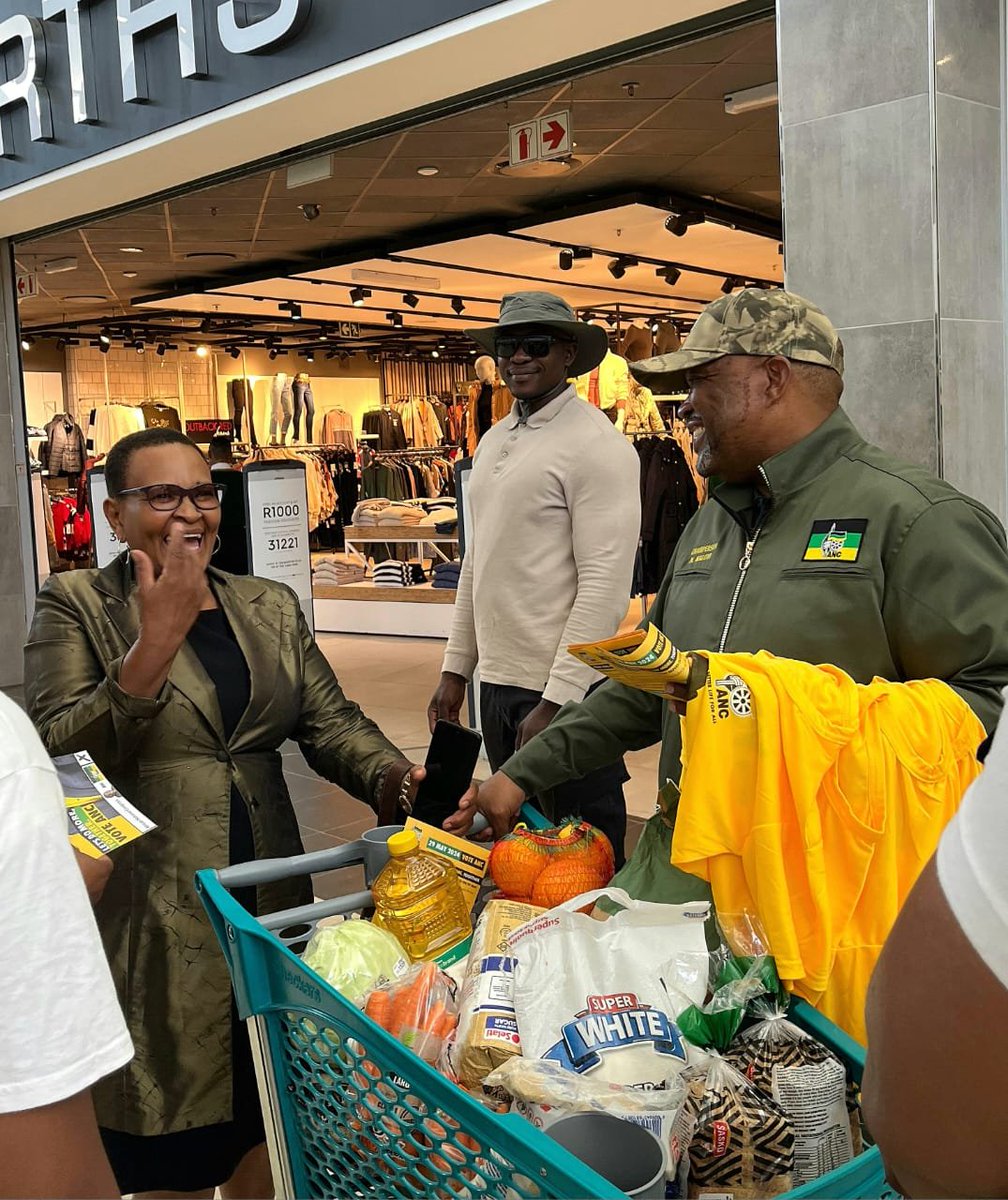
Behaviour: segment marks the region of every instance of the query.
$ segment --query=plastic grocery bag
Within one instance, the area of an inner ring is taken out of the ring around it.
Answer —
[[[417,963],[399,980],[372,990],[365,1001],[364,1013],[427,1062],[435,1065],[458,1020],[458,1011],[455,999],[456,988],[452,980],[430,962]]]
[[[524,925],[508,938],[514,961],[514,1004],[524,1056],[551,1059],[571,1071],[623,1085],[661,1089],[671,1073],[685,1067],[690,1053],[674,1020],[685,1006],[701,1003],[706,995],[709,971],[704,926],[710,907],[706,901],[674,906],[632,900],[626,892],[610,887],[579,896]],[[622,910],[602,922],[578,910],[605,896],[620,905]]]
[[[719,914],[713,918],[721,939],[721,945],[710,954],[710,998],[701,1006],[691,1006],[680,1014],[678,1023],[684,1035],[693,1045],[725,1052],[740,1029],[750,1004],[768,994],[786,1006],[787,1000],[773,961],[766,948],[766,939],[756,921],[749,915],[726,919]]]

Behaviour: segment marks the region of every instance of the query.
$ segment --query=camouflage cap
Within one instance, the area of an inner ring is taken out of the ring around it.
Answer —
[[[685,371],[727,355],[780,356],[833,369],[842,377],[844,367],[842,343],[832,323],[817,306],[797,295],[778,289],[749,288],[718,298],[701,312],[680,350],[630,364],[631,373],[643,384],[665,394],[686,389]]]

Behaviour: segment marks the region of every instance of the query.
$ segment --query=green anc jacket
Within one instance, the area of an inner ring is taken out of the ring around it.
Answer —
[[[722,484],[686,527],[649,616],[679,648],[748,652],[767,650],[781,657],[839,666],[857,681],[939,678],[956,688],[990,731],[997,721],[1008,676],[1008,555],[1003,527],[987,509],[922,469],[898,463],[863,439],[840,408],[815,431],[759,468],[764,488]],[[638,898],[675,902],[707,895],[706,885],[669,865],[681,752],[679,719],[660,698],[607,681],[581,703],[566,705],[547,730],[503,765],[503,772],[532,795],[661,740],[659,811],[647,825],[640,843],[618,882]]]
[[[100,1125],[147,1136],[229,1121],[232,1109],[230,983],[225,961],[194,887],[196,870],[228,866],[232,783],[247,806],[258,858],[302,853],[298,823],[283,774],[280,747],[288,737],[297,741],[314,769],[376,808],[403,757],[356,705],[347,699],[307,627],[294,592],[282,584],[210,570],[210,583],[249,665],[251,702],[230,739],[225,739],[215,688],[189,644],[182,645],[160,697],[145,700],[125,694],[116,682],[122,658],[138,636],[139,614],[129,564],[122,555],[102,571],[80,570],[51,577],[40,592],[25,654],[27,709],[51,755],[86,750],[124,795],[158,825],[156,829],[113,855],[115,868],[95,913],[135,1049],[134,1061],[93,1089]],[[311,901],[310,880],[264,885],[256,895],[260,913]]]

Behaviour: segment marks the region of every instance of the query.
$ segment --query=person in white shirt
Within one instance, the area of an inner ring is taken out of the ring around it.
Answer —
[[[549,293],[525,292],[504,296],[498,324],[466,333],[496,357],[500,375],[516,400],[510,414],[486,431],[475,453],[465,514],[466,551],[459,580],[453,623],[439,685],[427,711],[431,730],[439,719],[456,722],[478,662],[480,681],[480,721],[490,765],[495,771],[519,747],[545,729],[564,703],[580,701],[599,676],[567,653],[568,644],[612,637],[627,612],[640,526],[639,459],[603,412],[581,401],[569,379],[592,371],[608,352],[606,331],[577,320],[568,303]],[[618,864],[622,863],[626,816],[622,785],[628,777],[622,760],[555,790],[550,798],[540,798],[555,819],[577,814],[603,830],[612,841]]]
[[[967,792],[958,814],[946,829],[937,852],[911,892],[881,954],[870,987],[866,1009],[869,1051],[863,1090],[865,1119],[883,1154],[890,1182],[906,1197],[1008,1197],[1008,1155],[1005,1151],[1008,1111],[1005,1082],[1008,1077],[1008,873],[1008,727],[1003,721],[986,755],[984,771]]]
[[[118,1001],[82,877],[69,842],[66,809],[57,774],[27,716],[7,696],[0,695],[0,901],[0,1197],[111,1197],[119,1194],[100,1139],[89,1088],[133,1058],[133,1048]]]

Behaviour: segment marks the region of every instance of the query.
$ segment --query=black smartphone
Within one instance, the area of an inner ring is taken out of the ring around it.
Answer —
[[[437,721],[425,762],[426,778],[420,783],[414,803],[412,815],[428,824],[440,827],[444,821],[457,810],[458,802],[471,785],[482,743],[482,735],[476,731],[447,721]]]

